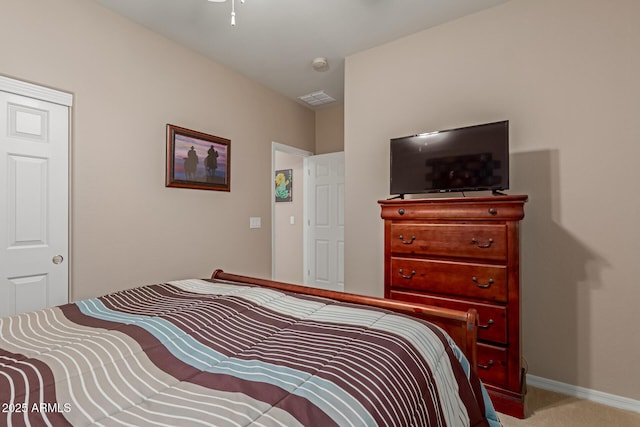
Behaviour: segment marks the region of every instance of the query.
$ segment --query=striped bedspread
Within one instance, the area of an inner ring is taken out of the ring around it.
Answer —
[[[0,320],[0,426],[46,425],[157,426],[388,426],[500,426],[486,393],[459,350],[437,327],[395,313],[263,288],[218,281],[186,280],[142,287]]]

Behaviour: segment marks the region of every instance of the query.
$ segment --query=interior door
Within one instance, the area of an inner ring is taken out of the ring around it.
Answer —
[[[0,260],[0,316],[8,316],[68,302],[68,183],[69,117],[70,95],[61,97],[68,105],[46,101],[40,98],[50,98],[50,90],[5,79],[0,82],[0,198]],[[26,93],[37,97],[21,95],[17,93]],[[8,85],[12,91],[4,90]],[[53,98],[57,99],[57,93],[53,93]]]
[[[340,291],[344,291],[344,156],[344,152],[340,152],[321,155],[306,157],[307,170],[305,187],[307,204],[305,211],[306,237],[305,274],[305,285],[320,288]]]

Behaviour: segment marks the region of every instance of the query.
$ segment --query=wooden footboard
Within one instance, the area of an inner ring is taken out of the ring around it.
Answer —
[[[328,298],[349,303],[362,304],[386,309],[406,314],[423,319],[436,324],[445,330],[453,339],[464,353],[475,371],[477,365],[476,350],[477,326],[478,322],[476,310],[471,309],[467,312],[425,305],[346,293],[320,289],[263,279],[227,273],[217,268],[210,278],[258,285],[286,291]]]

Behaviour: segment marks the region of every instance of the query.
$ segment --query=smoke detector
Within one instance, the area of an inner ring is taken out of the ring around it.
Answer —
[[[313,58],[312,65],[313,69],[317,71],[325,71],[329,69],[329,64],[327,58],[323,57],[318,57],[314,59]]]

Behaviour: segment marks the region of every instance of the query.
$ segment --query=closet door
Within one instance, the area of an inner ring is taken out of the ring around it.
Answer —
[[[1,78],[0,83],[0,172],[0,261],[0,317],[14,315],[68,302],[69,252],[68,248],[69,164],[69,117],[70,95],[9,79]]]

